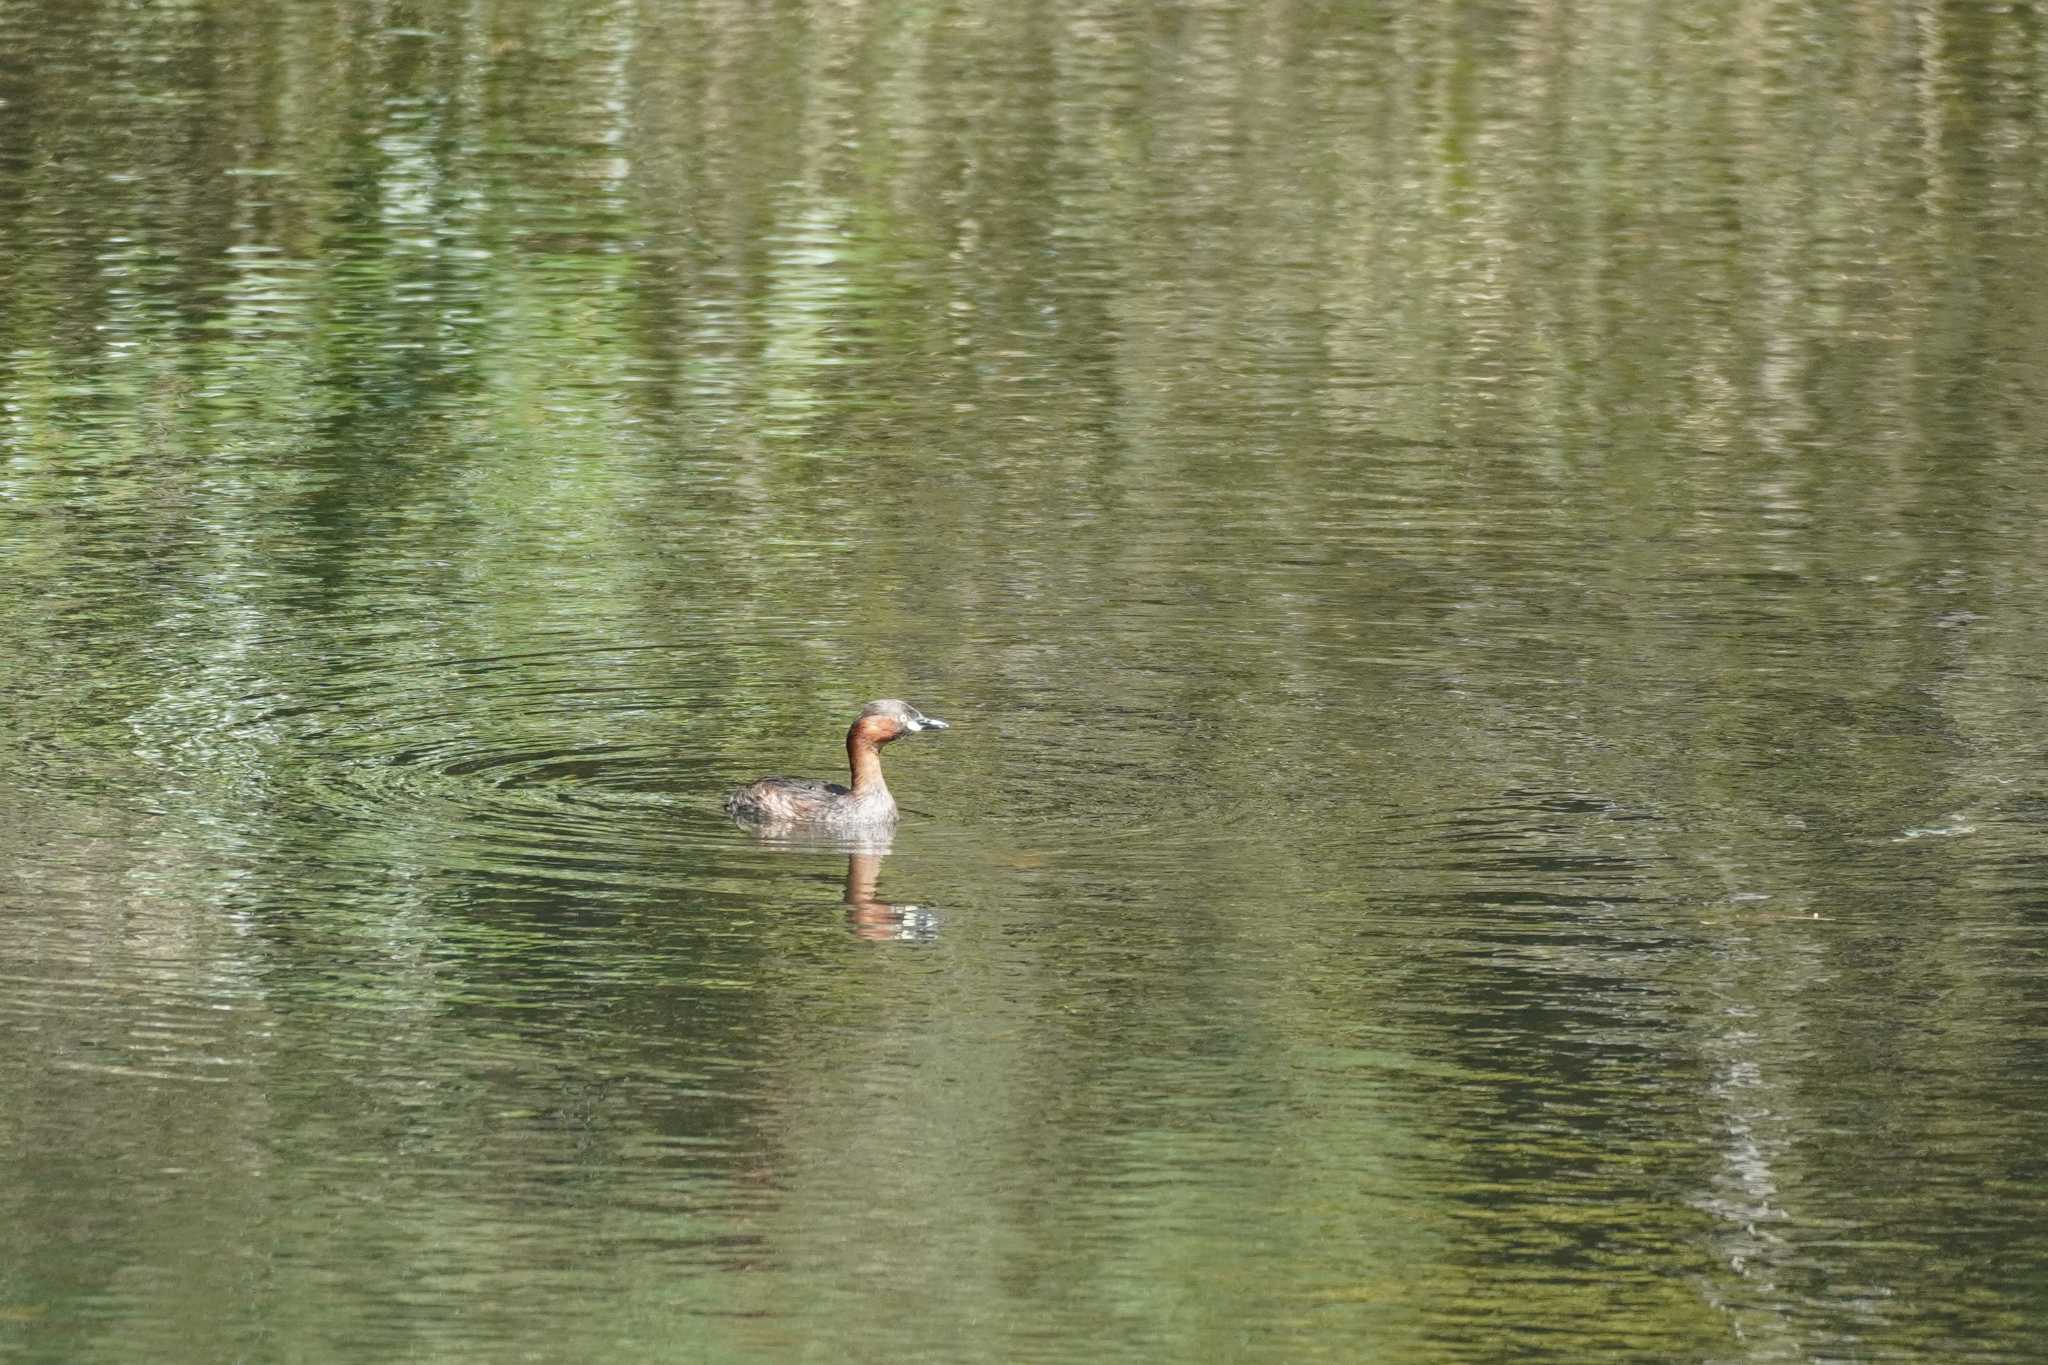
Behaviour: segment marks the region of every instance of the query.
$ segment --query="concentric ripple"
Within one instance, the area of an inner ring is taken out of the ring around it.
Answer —
[[[266,682],[221,676],[152,705],[130,719],[140,752],[162,771],[164,787],[188,791],[185,808],[224,824],[253,804],[282,809],[300,839],[330,841],[337,859],[356,864],[459,869],[570,883],[646,878],[650,851],[732,843],[713,793],[722,761],[706,742],[718,721],[706,687],[689,679],[691,656],[678,648],[551,642],[547,649],[334,668],[323,676]]]

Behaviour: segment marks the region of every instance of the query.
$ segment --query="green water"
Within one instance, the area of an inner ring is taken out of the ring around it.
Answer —
[[[2048,13],[2029,3],[914,4],[0,0],[0,1359],[32,1361],[2038,1361],[2048,1328]],[[885,852],[765,846],[725,823],[722,793],[765,772],[840,776],[844,727],[882,696],[902,696],[954,726],[887,751],[904,822]]]

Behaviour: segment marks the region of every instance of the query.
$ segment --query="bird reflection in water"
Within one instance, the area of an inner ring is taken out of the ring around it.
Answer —
[[[814,829],[766,826],[753,831],[755,843],[796,852],[845,852],[847,864],[842,901],[846,908],[847,924],[856,936],[871,941],[926,941],[937,937],[939,914],[930,908],[885,900],[876,893],[881,862],[892,851],[893,831],[856,837],[832,837]]]
[[[877,898],[875,887],[882,853],[871,852],[849,852],[844,897],[849,925],[857,936],[871,940],[923,940],[935,937],[939,919],[933,911],[916,905],[891,903]]]

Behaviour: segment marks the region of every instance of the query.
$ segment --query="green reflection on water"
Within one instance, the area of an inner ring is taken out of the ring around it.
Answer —
[[[0,0],[0,911],[0,1006],[17,1047],[0,1052],[0,1347],[34,1358],[465,1357],[1009,1359],[2028,1358],[2042,1332],[2042,700],[2043,46],[2032,6],[1272,5],[59,5]],[[837,853],[763,850],[721,824],[722,788],[769,770],[833,775],[851,711],[884,694],[932,704],[957,730],[889,766],[909,819],[866,890]]]

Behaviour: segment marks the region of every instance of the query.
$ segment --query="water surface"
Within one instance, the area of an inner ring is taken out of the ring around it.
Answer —
[[[1176,4],[60,3],[0,2],[0,1355],[25,1360],[2026,1361],[2048,1334],[2048,669],[2047,38],[2032,5]],[[845,725],[876,696],[903,696],[955,726],[888,751],[904,824],[884,850],[760,845],[724,822],[723,790],[769,771],[836,776]]]

